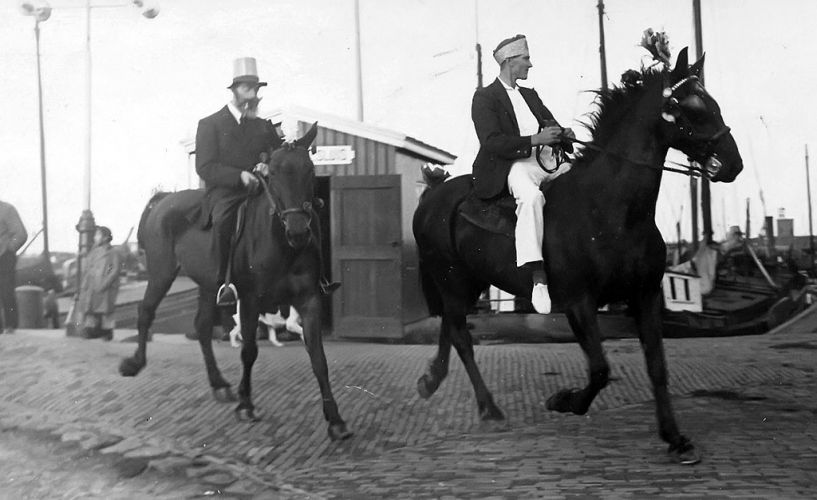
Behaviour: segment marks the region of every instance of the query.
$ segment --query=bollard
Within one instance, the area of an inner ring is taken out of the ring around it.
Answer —
[[[25,285],[15,288],[19,322],[19,328],[42,328],[43,320],[43,303],[44,291],[42,287]]]

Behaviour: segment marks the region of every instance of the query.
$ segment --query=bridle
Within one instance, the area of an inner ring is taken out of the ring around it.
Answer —
[[[269,182],[256,171],[254,174],[262,187],[266,197],[270,205],[269,214],[272,217],[277,216],[283,225],[285,229],[288,229],[288,223],[287,216],[293,214],[304,214],[307,218],[307,226],[311,226],[313,214],[313,205],[311,201],[306,201],[299,207],[281,209],[284,205],[281,195],[276,186]],[[293,149],[299,147],[292,145],[284,146]]]
[[[709,137],[695,133],[689,126],[679,125],[679,131],[687,135],[689,139],[697,143],[703,144],[705,153],[701,156],[706,158],[707,166],[703,167],[687,165],[672,161],[667,161],[684,169],[671,167],[665,164],[660,166],[640,161],[633,160],[623,155],[602,148],[588,141],[567,137],[562,134],[561,140],[582,145],[588,149],[616,158],[632,165],[644,167],[656,170],[662,170],[694,177],[714,176],[721,167],[714,165],[709,169],[710,158],[717,162],[717,155],[712,152],[714,144],[722,137],[731,131],[730,127],[725,125]],[[698,81],[697,75],[689,75],[670,87],[666,87],[662,94],[665,100],[664,107],[668,104],[676,106],[680,103],[674,96],[675,92],[689,81]],[[549,173],[554,173],[559,167],[548,169],[543,163],[540,157],[543,146],[539,144],[536,148],[536,159],[542,169]],[[675,122],[675,117],[662,111],[662,119],[671,123]],[[690,160],[700,164],[699,160],[690,158]],[[717,167],[715,174],[710,172]]]

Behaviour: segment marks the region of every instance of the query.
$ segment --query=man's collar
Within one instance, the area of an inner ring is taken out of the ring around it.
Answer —
[[[501,76],[498,76],[497,78],[506,90],[516,90],[519,88],[518,87],[510,85],[503,80]]]
[[[240,123],[240,120],[242,116],[242,112],[238,109],[232,101],[228,101],[227,107],[231,114],[234,118],[236,121],[236,123]]]

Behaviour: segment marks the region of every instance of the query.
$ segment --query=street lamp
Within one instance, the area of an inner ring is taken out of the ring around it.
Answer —
[[[92,133],[92,68],[91,45],[91,9],[98,6],[91,6],[91,0],[86,0],[86,108],[87,112],[86,121],[86,158],[83,179],[83,210],[76,228],[79,233],[79,256],[86,254],[93,244],[93,236],[96,226],[91,207]],[[149,19],[155,18],[159,12],[158,3],[148,0],[132,0],[132,5],[140,9],[143,16]],[[98,8],[107,8],[128,6],[128,4],[120,4],[116,5],[102,5]],[[78,289],[81,277],[80,267],[78,265],[77,280]]]
[[[39,24],[49,19],[51,13],[51,9],[47,2],[43,0],[38,2],[26,1],[21,2],[20,7],[23,14],[34,18],[34,28],[36,48],[36,59],[38,94],[39,134],[40,144],[41,190],[42,194],[43,232],[43,253],[47,262],[50,266],[47,200],[46,173],[45,146],[43,115],[42,85],[40,55],[40,31]]]
[[[148,0],[133,0],[128,4],[91,6],[91,0],[86,0],[86,93],[86,153],[83,177],[83,210],[76,228],[79,234],[79,245],[77,259],[77,273],[76,280],[77,292],[74,299],[78,299],[80,291],[82,276],[82,258],[90,249],[93,243],[93,235],[96,229],[96,225],[91,208],[92,122],[92,69],[91,46],[91,8],[113,8],[133,5],[142,10],[142,15],[148,19],[153,19],[159,14],[159,8],[156,2]],[[77,320],[72,318],[67,330],[67,335],[75,335],[79,330],[77,326]]]

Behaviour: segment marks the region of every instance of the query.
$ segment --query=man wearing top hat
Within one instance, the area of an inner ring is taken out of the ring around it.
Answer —
[[[209,211],[213,227],[213,250],[218,260],[218,281],[220,285],[216,299],[218,306],[233,306],[238,298],[234,285],[226,281],[231,239],[235,229],[237,209],[249,192],[257,187],[258,181],[252,172],[257,169],[265,173],[266,165],[261,162],[261,153],[280,146],[282,141],[271,122],[257,117],[258,90],[268,83],[259,80],[255,59],[250,56],[234,60],[234,78],[229,88],[232,92],[232,99],[217,112],[199,121],[196,136],[196,171],[205,184],[205,209]]]
[[[500,66],[499,76],[493,83],[476,91],[472,103],[472,118],[480,145],[473,167],[474,191],[480,198],[491,199],[507,191],[515,197],[517,221],[515,232],[516,260],[519,267],[529,267],[533,277],[531,302],[538,313],[547,314],[551,308],[542,253],[544,196],[540,189],[541,185],[569,170],[569,163],[558,165],[563,154],[558,149],[572,151],[572,145],[567,139],[576,137],[570,128],[561,128],[534,89],[517,86],[517,80],[525,80],[532,66],[526,38],[521,34],[499,43],[492,56]],[[560,166],[554,173],[547,173],[539,164],[533,149],[542,145],[540,159],[550,171]]]

